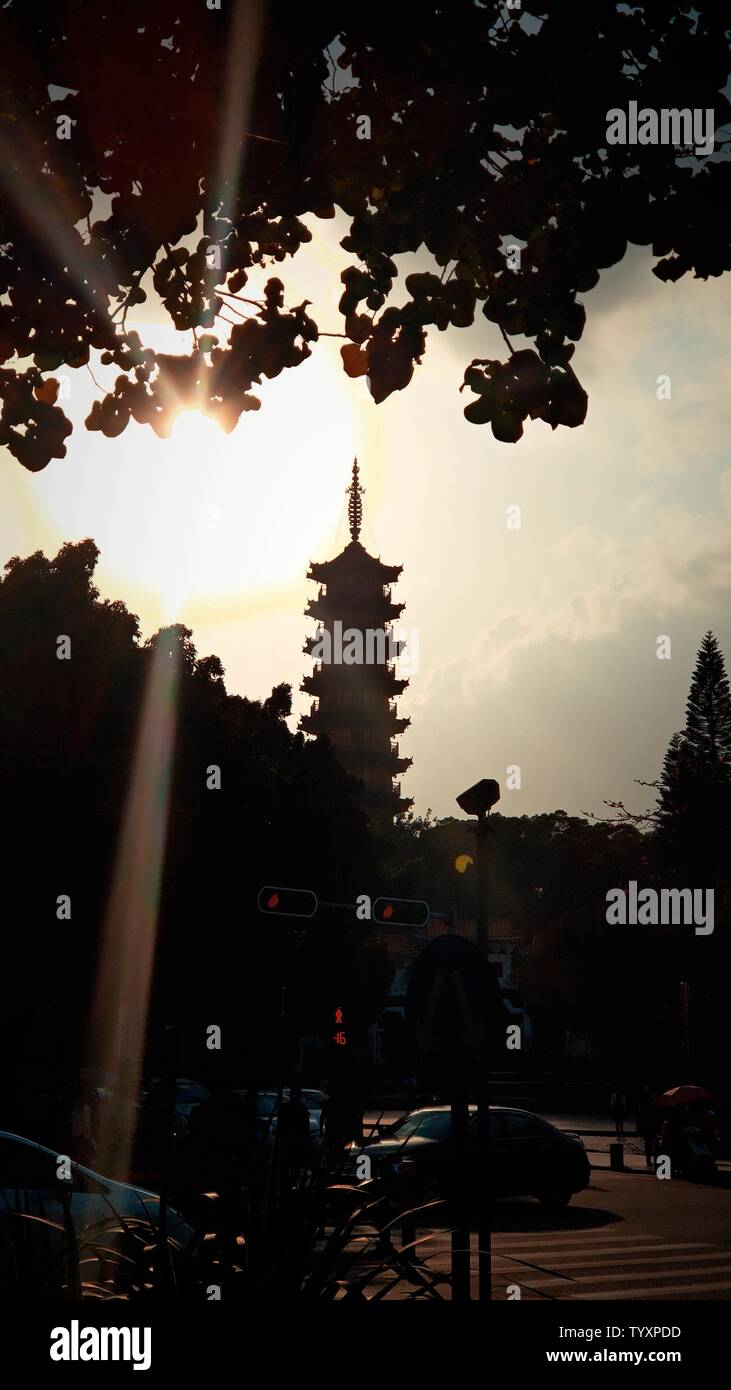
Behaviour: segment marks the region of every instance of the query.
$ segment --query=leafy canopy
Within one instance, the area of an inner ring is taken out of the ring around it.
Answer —
[[[167,436],[176,409],[195,403],[230,431],[243,413],[261,404],[253,388],[308,359],[323,330],[304,304],[286,305],[282,281],[270,277],[262,299],[243,295],[251,272],[291,259],[313,235],[302,218],[332,218],[339,208],[351,221],[342,244],[353,260],[341,275],[342,361],[349,376],[365,376],[375,403],[406,387],[426,350],[428,330],[470,326],[479,312],[490,322],[484,340],[502,354],[469,363],[462,383],[473,394],[463,413],[505,442],[516,442],[528,417],[573,427],[584,421],[588,401],[571,361],[586,319],[580,299],[634,242],[651,247],[660,279],[718,276],[731,265],[727,219],[717,217],[730,176],[723,153],[730,24],[727,8],[713,0],[649,0],[621,8],[609,0],[529,0],[515,11],[494,0],[392,5],[223,3],[218,10],[199,0],[156,0],[141,7],[94,0],[9,0],[0,13],[0,362],[0,443],[32,471],[64,455],[72,427],[58,398],[57,368],[85,366],[93,353],[120,370],[115,383],[93,406],[86,427],[116,437],[132,418]],[[668,145],[607,144],[607,113],[634,101],[647,108],[714,110],[716,153],[700,160]],[[126,326],[126,314],[153,290],[177,329],[191,331],[190,354],[156,353]],[[442,270],[407,274],[404,293],[396,283],[398,257],[409,251]],[[520,245],[520,265],[512,270],[506,250]]]

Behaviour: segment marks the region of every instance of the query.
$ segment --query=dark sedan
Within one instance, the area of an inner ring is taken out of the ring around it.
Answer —
[[[565,1206],[574,1194],[590,1185],[590,1167],[581,1139],[564,1133],[531,1112],[491,1106],[487,1169],[488,1190],[491,1197],[535,1196],[546,1205]],[[368,1158],[371,1178],[391,1190],[402,1187],[421,1197],[450,1195],[453,1158],[450,1109],[445,1105],[413,1111],[393,1125],[379,1128],[379,1138],[360,1149],[351,1144],[345,1170],[349,1176],[367,1177],[363,1157]],[[466,1183],[473,1192],[480,1177],[476,1106],[470,1106],[467,1152]]]

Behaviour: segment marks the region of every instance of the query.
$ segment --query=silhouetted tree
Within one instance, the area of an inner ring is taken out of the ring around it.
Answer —
[[[723,657],[713,632],[707,631],[699,650],[687,704],[685,736],[695,762],[699,768],[706,768],[710,776],[728,780],[731,776],[731,695]]]
[[[149,1041],[152,1047],[164,1023],[177,1022],[187,1043],[190,1064],[204,1054],[205,1028],[212,1020],[228,1028],[228,1067],[241,1078],[248,1067],[269,1079],[280,1052],[280,997],[282,985],[296,990],[298,1030],[328,1019],[346,986],[354,1005],[366,1019],[379,1006],[388,976],[384,953],[355,912],[324,910],[312,922],[263,918],[257,910],[258,889],[265,883],[310,887],[333,903],[353,902],[372,880],[372,853],[363,815],[353,799],[352,785],[328,748],[291,733],[289,686],[279,685],[263,703],[228,694],[218,657],[198,658],[190,630],[180,623],[159,632],[142,645],[138,622],[122,603],[101,601],[92,579],[99,551],[92,541],[65,545],[53,561],[38,553],[8,564],[0,582],[0,760],[3,767],[0,842],[4,845],[2,1041],[21,1065],[69,1066],[84,1039],[99,959],[100,940],[139,745],[140,721],[152,669],[162,650],[178,668],[176,724]],[[206,766],[220,765],[221,790],[206,789]],[[57,897],[67,895],[71,918],[57,914]],[[141,811],[161,815],[160,802]]]
[[[726,865],[731,827],[731,695],[723,657],[714,634],[709,631],[704,638],[698,653],[686,708],[686,725],[683,731],[674,735],[667,752],[658,788],[658,838],[669,852],[668,859],[679,869],[717,878]]]
[[[94,0],[11,0],[0,10],[0,298],[0,390],[4,399],[0,440],[30,470],[63,456],[72,427],[59,401],[58,367],[113,369],[85,423],[115,438],[132,418],[166,436],[179,406],[199,405],[227,430],[261,402],[252,388],[309,358],[322,331],[304,303],[287,306],[282,281],[270,278],[262,295],[245,293],[250,272],[292,258],[313,234],[304,217],[332,218],[339,208],[351,221],[342,245],[353,259],[341,274],[342,360],[347,375],[365,378],[375,403],[408,385],[425,351],[428,330],[470,326],[478,309],[490,325],[483,357],[468,365],[463,383],[473,394],[464,415],[506,443],[519,440],[527,417],[573,428],[584,421],[588,400],[571,364],[587,315],[580,299],[633,243],[651,247],[659,279],[718,276],[731,265],[728,220],[717,216],[731,177],[728,160],[686,153],[668,141],[610,141],[608,114],[634,102],[653,111],[712,110],[718,156],[726,151],[728,18],[716,0],[619,6],[612,0],[526,0],[514,11],[499,1],[344,6],[334,0],[207,5],[201,0],[155,0],[155,4],[101,6]],[[190,355],[156,352],[127,327],[127,313],[156,293],[175,328],[191,332]],[[393,296],[400,255],[424,250],[426,261]]]
[[[684,730],[672,736],[658,785],[658,804],[652,843],[652,855],[658,877],[666,884],[714,890],[714,932],[709,937],[688,936],[681,977],[690,984],[691,1062],[697,1074],[701,1072],[718,1093],[725,1084],[725,1037],[726,983],[731,965],[731,934],[729,928],[731,873],[728,848],[731,841],[731,699],[724,660],[715,636],[709,630],[701,644],[691,682]]]
[[[677,854],[680,827],[685,825],[691,810],[693,799],[692,780],[692,762],[685,734],[677,731],[672,737],[665,756],[661,775],[657,784],[658,794],[658,808],[655,818],[656,825],[661,828],[661,833],[672,852]]]

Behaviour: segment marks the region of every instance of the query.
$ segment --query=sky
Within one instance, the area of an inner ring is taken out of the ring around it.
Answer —
[[[310,701],[297,688],[311,665],[301,646],[314,627],[303,612],[316,587],[306,580],[308,563],[333,557],[348,541],[345,492],[356,453],[365,490],[363,542],[387,563],[404,565],[393,599],[404,603],[410,682],[398,705],[412,722],[399,747],[414,763],[401,782],[417,814],[458,815],[454,797],[481,777],[496,777],[503,790],[499,809],[510,816],[552,810],[605,814],[605,799],[643,811],[653,795],[634,781],[656,778],[670,737],[682,724],[696,649],[710,627],[731,659],[731,409],[725,329],[731,308],[729,279],[663,284],[652,275],[649,250],[633,248],[586,296],[587,326],[572,363],[590,398],[587,422],[574,431],[529,421],[518,445],[504,445],[462,417],[470,392],[458,393],[464,368],[473,357],[505,356],[498,330],[481,316],[470,330],[428,331],[426,354],[409,387],[376,407],[363,380],[350,381],[342,371],[337,338],[322,338],[309,361],[261,387],[261,410],[246,414],[229,437],[197,412],[181,413],[167,442],[133,421],[117,440],[84,430],[83,420],[99,391],[86,368],[68,372],[70,395],[64,406],[76,425],[64,458],[33,475],[0,450],[0,561],[92,536],[101,550],[96,580],[103,598],[121,599],[139,616],[144,638],[168,621],[188,624],[200,656],[215,652],[224,662],[227,690],[260,699],[283,680],[294,686],[293,726]],[[340,333],[339,272],[350,260],[338,245],[347,223],[309,219],[315,239],[292,262],[269,271],[285,281],[287,304],[309,299],[320,328]],[[191,338],[173,333],[153,298],[127,321],[151,347],[188,352]],[[424,257],[397,257],[402,274],[429,267]],[[672,398],[658,400],[659,375],[670,375]],[[116,372],[93,366],[97,382],[111,387]],[[659,637],[670,637],[670,659],[657,659]]]

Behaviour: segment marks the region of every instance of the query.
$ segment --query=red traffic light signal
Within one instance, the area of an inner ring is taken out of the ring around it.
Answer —
[[[271,886],[265,886],[260,889],[258,896],[259,911],[267,915],[304,917],[308,918],[314,916],[318,906],[318,900],[314,891]]]
[[[386,927],[394,926],[409,927],[421,927],[426,926],[430,919],[430,908],[424,901],[404,900],[393,898],[379,897],[372,906],[372,919],[376,924]]]

